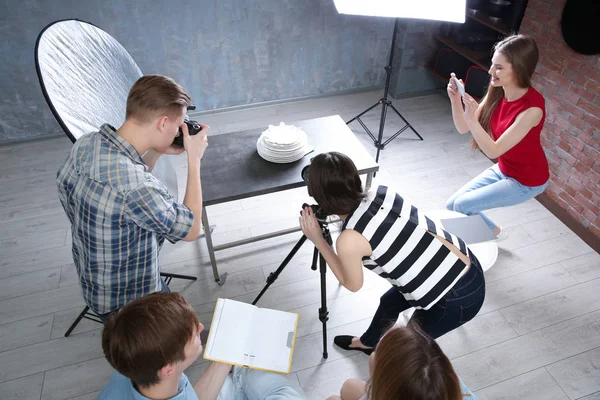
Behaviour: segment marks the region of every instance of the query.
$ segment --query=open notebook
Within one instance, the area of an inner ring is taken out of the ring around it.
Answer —
[[[204,359],[245,367],[279,373],[289,374],[291,367],[298,323],[299,314],[262,308],[249,304],[229,299],[218,298],[204,352]]]

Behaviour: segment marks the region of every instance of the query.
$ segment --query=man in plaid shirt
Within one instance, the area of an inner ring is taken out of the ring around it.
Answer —
[[[57,173],[57,182],[60,201],[72,225],[72,253],[86,304],[104,319],[109,313],[142,296],[161,290],[168,290],[160,277],[158,254],[165,239],[171,242],[196,240],[201,231],[202,196],[200,177],[200,162],[207,145],[206,135],[210,127],[203,125],[200,133],[191,137],[184,122],[187,108],[191,103],[190,97],[181,86],[169,78],[157,75],[140,77],[128,94],[125,123],[117,129],[105,123],[99,131],[84,135],[75,143],[70,154]],[[161,154],[178,154],[187,151],[188,166],[187,187],[183,203],[176,203],[165,186],[150,173]],[[182,127],[184,148],[170,146]]]

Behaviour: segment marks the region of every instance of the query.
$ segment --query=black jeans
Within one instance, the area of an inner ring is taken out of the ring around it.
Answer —
[[[104,325],[106,324],[106,320],[110,314],[111,314],[116,311],[119,311],[117,310],[119,309],[115,310],[105,314],[97,314],[99,318],[103,323]],[[159,291],[166,292],[171,292],[170,288],[168,286],[162,278],[161,279],[161,283],[162,289]]]
[[[485,283],[483,271],[478,260],[472,254],[470,268],[442,298],[428,310],[419,309],[415,311],[408,325],[418,323],[423,331],[435,339],[467,322],[476,316],[483,304],[485,297]],[[392,288],[381,297],[379,306],[368,329],[360,338],[361,342],[367,347],[375,347],[384,333],[396,323],[400,313],[412,307],[396,288]]]

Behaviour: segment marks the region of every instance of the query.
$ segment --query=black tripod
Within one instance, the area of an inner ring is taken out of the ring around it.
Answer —
[[[377,148],[376,162],[378,162],[380,152],[385,146],[408,128],[412,129],[421,141],[423,139],[419,134],[394,106],[390,100],[388,100],[388,94],[391,77],[391,72],[393,60],[395,45],[399,22],[399,18],[396,18],[394,28],[389,60],[388,65],[384,67],[387,75],[383,98],[373,105],[347,122],[348,125],[356,119],[372,139],[374,144]],[[382,142],[387,110],[388,106],[404,121],[405,126],[398,131],[384,142]],[[379,105],[382,105],[380,124],[378,137],[376,138],[360,118],[362,116],[374,108]]]
[[[328,319],[328,313],[326,301],[326,263],[322,254],[314,247],[312,264],[311,268],[316,271],[317,267],[317,258],[319,258],[321,301],[321,308],[319,308],[319,319],[323,325],[323,358],[328,358],[327,345],[327,335],[326,322]],[[267,290],[276,280],[280,274],[291,260],[307,239],[304,234],[294,246],[278,268],[268,276],[266,285],[251,304],[255,305],[262,296]],[[332,241],[328,226],[327,217],[317,205],[310,205],[316,216],[325,239],[328,244],[332,247]],[[303,209],[309,205],[303,204]]]

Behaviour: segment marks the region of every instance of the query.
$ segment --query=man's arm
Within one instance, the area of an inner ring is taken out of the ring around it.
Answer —
[[[186,241],[193,241],[197,239],[201,232],[202,226],[202,201],[201,178],[200,170],[201,166],[201,159],[208,144],[206,136],[211,127],[201,124],[202,130],[194,136],[190,136],[188,132],[187,125],[183,124],[182,126],[184,146],[188,155],[188,163],[187,184],[183,204],[193,212],[194,216],[194,221],[189,233],[183,240]]]
[[[231,365],[215,362],[211,362],[209,366],[194,385],[194,390],[199,399],[200,400],[213,400],[217,398],[232,367]]]

